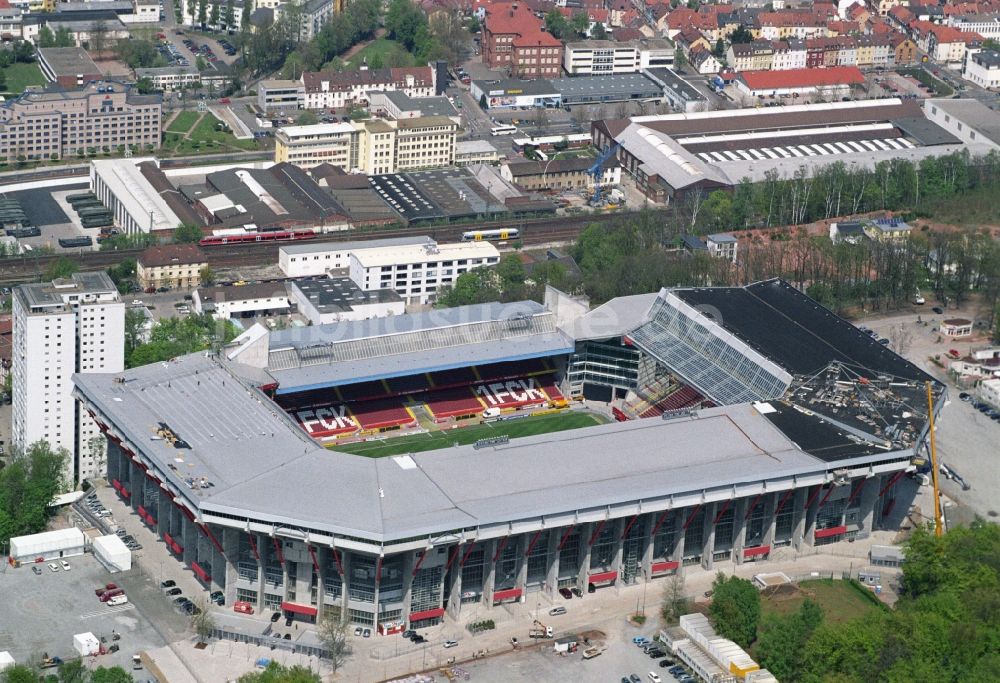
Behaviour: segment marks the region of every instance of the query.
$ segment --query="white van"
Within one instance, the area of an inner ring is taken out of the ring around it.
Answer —
[[[122,605],[128,603],[128,599],[126,595],[123,594],[114,596],[108,599],[107,604],[109,606],[115,606]]]

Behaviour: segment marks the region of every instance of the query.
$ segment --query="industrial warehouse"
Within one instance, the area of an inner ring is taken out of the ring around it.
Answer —
[[[639,190],[653,201],[682,200],[686,194],[736,186],[744,179],[760,183],[771,173],[789,179],[802,169],[812,171],[835,162],[872,168],[880,162],[895,159],[915,160],[965,150],[978,155],[997,149],[997,143],[985,135],[966,140],[960,131],[973,128],[976,117],[995,120],[995,114],[980,103],[972,102],[962,116],[937,117],[940,100],[928,100],[923,106],[914,100],[882,99],[646,116],[597,121],[591,125],[594,145],[602,150],[615,148],[624,173],[633,178]]]
[[[593,592],[657,579],[719,562],[765,562],[776,547],[800,549],[866,537],[873,529],[894,528],[907,505],[900,482],[923,463],[922,447],[928,424],[927,374],[779,279],[739,288],[685,288],[616,299],[594,309],[550,288],[544,306],[533,302],[497,303],[278,331],[252,328],[217,355],[196,354],[119,373],[77,375],[75,394],[109,437],[108,478],[121,498],[212,591],[310,623],[330,608],[383,634],[424,626],[543,592],[558,602],[561,587]],[[486,421],[494,426],[496,437],[422,453],[366,457],[341,452],[342,443],[391,443],[396,434],[418,434]],[[582,411],[582,398],[608,404],[616,422],[508,440],[504,424]]]

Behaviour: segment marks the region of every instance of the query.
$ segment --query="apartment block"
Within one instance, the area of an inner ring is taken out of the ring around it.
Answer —
[[[392,121],[381,120],[285,127],[275,133],[275,161],[292,163],[306,169],[327,162],[348,172],[357,172],[375,175],[425,168],[436,168],[454,164],[458,126],[452,118],[441,116],[426,116]]]
[[[301,78],[302,106],[308,109],[327,109],[368,105],[368,91],[401,91],[413,98],[431,97],[437,94],[437,71],[430,66],[405,68],[373,69],[340,72],[328,71],[304,72]]]
[[[89,150],[113,150],[126,146],[141,151],[151,151],[160,147],[162,114],[160,95],[140,95],[132,91],[130,86],[118,82],[96,81],[78,89],[27,92],[16,98],[0,104],[0,157],[11,163],[21,157],[28,160],[35,159],[64,158]]]
[[[392,289],[409,302],[423,304],[431,300],[443,286],[452,285],[458,276],[473,269],[498,264],[499,253],[494,245],[487,242],[409,245],[357,249],[351,252],[349,271],[351,279],[364,291]]]
[[[64,472],[64,490],[73,490],[86,479],[103,475],[105,447],[99,428],[72,395],[74,373],[115,373],[124,370],[124,305],[114,284],[105,272],[74,274],[71,278],[55,280],[50,283],[20,285],[15,289],[13,300],[13,338],[12,361],[13,384],[12,439],[15,447],[25,448],[40,440],[47,441],[52,448],[65,448],[71,455]]]

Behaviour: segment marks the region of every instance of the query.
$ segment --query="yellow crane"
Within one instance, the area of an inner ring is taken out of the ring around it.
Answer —
[[[941,537],[943,533],[943,519],[940,499],[940,495],[938,475],[938,465],[936,457],[935,442],[934,413],[932,387],[932,383],[927,380],[926,384],[928,411],[929,430],[928,434],[931,463],[934,504],[935,534],[937,537]]]

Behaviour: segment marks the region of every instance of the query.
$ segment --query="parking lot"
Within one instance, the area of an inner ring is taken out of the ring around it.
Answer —
[[[472,680],[485,683],[499,683],[510,681],[624,681],[635,675],[641,683],[651,683],[649,672],[655,673],[666,683],[677,681],[664,667],[659,666],[661,659],[652,659],[643,652],[642,648],[630,642],[632,637],[624,634],[607,640],[603,654],[590,659],[583,659],[584,645],[579,645],[577,652],[572,654],[561,654],[554,651],[554,641],[549,639],[516,652],[460,664],[460,668],[468,672]]]
[[[30,222],[41,230],[41,236],[21,238],[20,242],[33,248],[48,247],[59,253],[77,253],[81,251],[91,251],[99,248],[96,241],[99,232],[97,228],[85,230],[80,223],[79,216],[71,209],[64,198],[68,195],[87,191],[89,187],[87,182],[59,185],[58,189],[46,188],[37,188],[3,193],[3,197],[16,199]],[[94,243],[89,247],[65,248],[59,245],[58,239],[76,237],[90,236]]]
[[[141,577],[109,574],[92,555],[65,558],[72,569],[53,572],[44,564],[40,574],[35,574],[30,566],[11,568],[5,564],[0,578],[0,645],[0,650],[9,650],[17,662],[46,654],[67,659],[77,656],[73,646],[73,635],[89,631],[110,644],[117,642],[120,651],[90,659],[87,663],[99,666],[122,666],[130,670],[133,655],[148,648],[160,647],[168,642],[164,636],[175,639],[187,625],[183,619],[180,624],[146,608],[155,601],[155,588],[145,586]],[[112,581],[126,590],[129,600],[126,604],[113,607],[99,601],[94,590]],[[121,635],[120,640],[113,641],[113,631]]]

